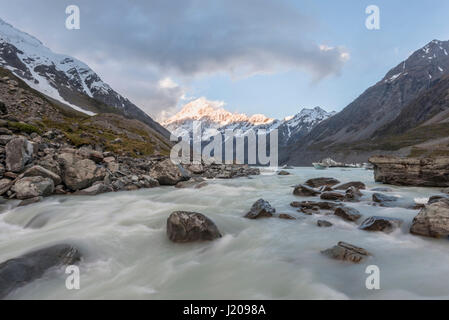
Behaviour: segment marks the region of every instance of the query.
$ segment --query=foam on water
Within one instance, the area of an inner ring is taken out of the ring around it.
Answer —
[[[92,197],[78,196],[48,198],[41,203],[19,208],[9,204],[0,215],[0,261],[15,257],[27,251],[54,243],[69,242],[81,248],[85,259],[81,264],[81,290],[69,290],[65,288],[65,274],[54,272],[14,292],[9,298],[103,299],[107,298],[152,299],[289,299],[440,298],[449,297],[449,280],[446,275],[449,262],[449,243],[443,239],[438,240],[421,238],[408,233],[412,220],[419,211],[402,208],[385,208],[371,205],[368,201],[373,192],[368,190],[364,192],[364,202],[347,204],[357,209],[366,217],[374,215],[396,217],[405,220],[401,229],[389,234],[364,232],[358,229],[356,224],[346,222],[334,216],[304,216],[288,205],[292,201],[307,200],[292,195],[292,186],[314,177],[325,176],[334,177],[343,182],[358,180],[366,183],[369,189],[380,185],[374,183],[372,171],[360,169],[343,170],[338,168],[321,171],[308,168],[297,168],[288,176],[278,176],[269,171],[258,177],[209,181],[209,185],[201,189],[178,189],[166,187],[129,192],[111,193]],[[165,226],[168,215],[175,210],[197,211],[205,214],[215,222],[224,236],[215,242],[187,244],[174,244],[167,240]],[[374,255],[364,264],[354,265],[331,260],[321,255],[320,251],[334,245],[339,241],[346,241],[367,249]],[[248,220],[242,217],[259,197],[269,201],[278,213],[288,213],[302,219],[292,221],[279,219]],[[397,196],[404,204],[439,193],[438,189],[393,187],[389,194]],[[379,266],[381,273],[381,291],[367,290],[365,268],[371,264]],[[317,228],[317,219],[327,219],[335,225],[330,228]],[[23,228],[38,215],[40,219],[37,229]]]

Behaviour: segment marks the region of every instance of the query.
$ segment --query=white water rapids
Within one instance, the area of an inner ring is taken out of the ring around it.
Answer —
[[[0,214],[0,262],[20,255],[31,250],[57,243],[72,243],[81,249],[84,258],[80,265],[81,285],[80,290],[67,290],[65,284],[66,275],[62,272],[49,272],[42,278],[10,294],[7,299],[345,299],[382,299],[449,298],[449,242],[445,239],[428,239],[409,234],[410,223],[419,210],[375,207],[370,204],[371,194],[370,188],[384,186],[374,183],[372,170],[331,168],[323,172],[312,168],[295,168],[290,176],[279,176],[267,171],[253,179],[212,180],[203,189],[180,189],[165,187],[128,192],[111,193],[94,196],[57,196],[48,198],[40,203],[24,207],[17,207],[11,201],[5,205]],[[312,199],[293,196],[292,186],[318,176],[334,177],[342,182],[361,181],[367,184],[362,203],[346,203],[359,210],[365,218],[374,215],[396,217],[405,220],[401,228],[390,234],[358,230],[357,224],[346,222],[335,216],[306,216],[289,206],[290,202]],[[215,222],[223,235],[221,239],[211,242],[188,244],[176,244],[169,241],[166,235],[166,218],[175,210],[195,211],[205,214]],[[366,262],[356,265],[329,259],[319,252],[336,245],[338,241],[345,241],[368,250],[373,254]],[[287,213],[304,219],[286,220],[275,218],[251,220],[242,217],[259,197],[269,201],[278,213]],[[405,201],[428,197],[439,193],[439,189],[392,187],[394,191],[387,194],[398,196]],[[364,272],[368,265],[377,265],[380,270],[380,290],[368,290],[364,284],[368,275]],[[335,225],[329,228],[316,227],[317,219],[326,219]],[[24,228],[34,218],[36,229]]]

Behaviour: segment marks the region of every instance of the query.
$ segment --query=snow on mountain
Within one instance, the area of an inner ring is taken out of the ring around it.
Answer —
[[[261,114],[257,114],[250,116],[243,114],[230,112],[224,109],[224,103],[219,101],[209,101],[203,97],[186,104],[177,114],[161,123],[174,135],[179,136],[187,135],[192,136],[194,121],[201,121],[202,139],[207,141],[212,136],[218,133],[222,134],[227,130],[240,131],[241,134],[245,135],[251,130],[255,131],[259,134],[264,133],[268,133],[275,129],[278,129],[280,144],[286,144],[292,139],[307,133],[316,125],[322,121],[334,115],[336,112],[327,112],[319,107],[312,109],[303,109],[296,115],[280,120],[269,118]]]
[[[34,37],[17,29],[0,19],[0,66],[10,70],[24,81],[31,87],[79,111],[92,115],[96,113],[109,112],[118,113],[128,117],[140,120],[165,136],[169,135],[167,131],[131,102],[116,92],[95,73],[87,64],[67,55],[54,53],[40,41]]]

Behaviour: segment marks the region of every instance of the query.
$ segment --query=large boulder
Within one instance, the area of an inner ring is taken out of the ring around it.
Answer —
[[[270,203],[262,199],[257,200],[252,206],[250,210],[245,216],[245,218],[254,219],[272,217],[273,215],[276,211],[273,207],[271,207]]]
[[[61,177],[57,174],[41,166],[37,165],[35,165],[25,171],[23,177],[39,176],[53,180],[54,184],[55,185],[59,185],[62,181]]]
[[[18,180],[11,189],[12,191],[16,193],[16,197],[21,200],[43,196],[43,197],[48,196],[52,194],[54,190],[54,183],[51,179],[38,176],[31,177],[26,177]]]
[[[64,183],[67,187],[73,191],[84,189],[92,185],[94,182],[103,180],[106,174],[106,170],[103,168],[96,165],[95,162],[89,159],[83,159],[79,156],[73,153],[66,152],[58,155],[58,162],[60,163],[63,173],[62,179]]]
[[[320,194],[320,192],[312,188],[305,185],[298,185],[294,187],[294,189],[293,194],[297,196],[302,196],[306,197],[311,196],[315,196]]]
[[[174,242],[183,242],[206,241],[214,240],[222,236],[214,222],[202,214],[194,212],[176,211],[171,214],[167,220],[167,235],[170,240]]]
[[[340,181],[334,178],[321,177],[319,178],[315,178],[307,180],[305,183],[308,186],[315,188],[323,186],[331,186],[331,187],[340,183]]]
[[[191,175],[188,171],[179,164],[174,164],[169,158],[164,160],[156,163],[151,171],[151,176],[157,180],[160,185],[175,185],[179,182],[189,180]]]
[[[26,164],[27,164],[32,160],[33,154],[34,149],[32,144],[26,138],[22,137],[16,137],[11,140],[7,143],[5,148],[6,156],[6,170],[14,172],[21,172]]]
[[[361,216],[360,212],[357,210],[353,208],[347,207],[339,207],[335,209],[334,215],[341,217],[344,220],[353,222],[358,220]]]
[[[8,260],[0,264],[0,299],[4,298],[14,290],[27,284],[43,276],[46,271],[52,268],[59,267],[66,265],[72,265],[78,263],[81,259],[81,254],[79,250],[72,245],[64,244],[60,244],[45,248],[33,251],[19,257]]]
[[[412,234],[430,237],[436,237],[436,238],[449,236],[449,204],[443,201],[439,201],[425,206],[414,219],[410,231]]]
[[[352,263],[358,263],[362,262],[371,255],[368,251],[364,249],[345,242],[340,242],[335,246],[331,248],[321,251],[322,254],[333,259],[351,262]]]
[[[379,231],[387,233],[393,232],[396,228],[400,227],[403,221],[401,219],[386,217],[374,216],[368,218],[362,222],[362,223],[359,227],[359,229],[367,231]]]
[[[374,166],[374,177],[376,182],[380,182],[388,184],[433,187],[449,187],[449,157],[421,158],[401,158],[393,156],[372,156],[369,160]]]

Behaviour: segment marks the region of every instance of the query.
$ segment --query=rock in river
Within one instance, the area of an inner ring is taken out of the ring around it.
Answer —
[[[362,222],[362,223],[359,227],[359,229],[367,231],[379,231],[387,233],[393,232],[396,228],[400,227],[403,221],[401,219],[386,217],[374,216],[368,218]]]
[[[321,194],[320,198],[324,200],[339,201],[341,201],[345,199],[345,194],[343,194],[338,192],[328,191],[330,192],[325,192]]]
[[[4,298],[14,290],[31,282],[43,276],[45,272],[51,268],[66,265],[72,265],[78,263],[81,259],[81,255],[78,249],[71,245],[65,244],[60,244],[30,252],[20,257],[8,260],[0,264],[0,299]]]
[[[312,188],[305,185],[296,185],[294,189],[293,194],[297,196],[302,196],[306,197],[311,196],[315,196],[320,194],[320,192]]]
[[[353,222],[358,220],[361,216],[360,212],[357,210],[353,208],[347,207],[339,207],[335,210],[334,215],[341,217],[344,220]]]
[[[365,189],[366,187],[364,183],[359,181],[351,181],[353,182],[343,183],[345,184],[340,184],[334,187],[335,190],[346,190],[351,187],[353,187],[357,189]]]
[[[181,181],[185,181],[190,179],[190,173],[179,164],[174,164],[170,159],[166,159],[159,162],[152,168],[151,172],[151,176],[157,180],[162,185],[175,185]]]
[[[412,234],[430,237],[436,237],[436,238],[449,236],[449,204],[443,201],[439,201],[425,206],[414,219],[410,231]]]
[[[369,252],[362,248],[357,247],[351,244],[343,242],[339,242],[336,246],[332,247],[332,248],[321,251],[321,253],[333,259],[351,262],[354,263],[359,263],[365,260],[368,256],[372,255]]]
[[[275,209],[271,207],[270,203],[262,199],[257,200],[252,206],[250,211],[245,215],[246,218],[253,219],[263,218],[268,217],[272,217],[276,210]]]
[[[318,220],[317,222],[317,226],[320,227],[331,227],[333,224],[330,222],[326,220]]]
[[[307,180],[305,183],[308,186],[315,188],[323,186],[333,186],[340,183],[340,181],[334,178],[331,178],[322,177],[318,178],[315,178]]]
[[[379,193],[374,193],[372,196],[372,200],[375,202],[380,203],[380,204],[385,206],[389,206],[388,202],[389,203],[394,202],[398,200],[398,198],[393,196],[389,196]]]
[[[214,222],[202,214],[201,213],[181,211],[176,211],[171,214],[167,220],[167,235],[170,240],[174,242],[183,242],[206,241],[214,240],[222,236]]]

